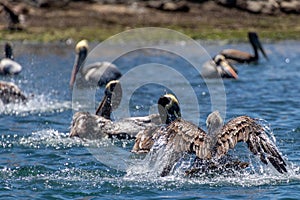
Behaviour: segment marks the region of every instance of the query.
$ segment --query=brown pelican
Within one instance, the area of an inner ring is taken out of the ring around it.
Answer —
[[[3,104],[15,103],[24,102],[28,101],[27,100],[27,98],[24,94],[19,88],[18,86],[13,83],[9,82],[0,81],[0,102],[1,100]]]
[[[181,117],[181,113],[179,103],[177,99],[174,95],[170,94],[166,94],[162,96],[161,96],[158,101],[158,109],[162,124],[168,125],[176,119]],[[164,127],[158,126],[160,127],[154,126],[138,132],[136,136],[135,143],[131,151],[131,152],[139,154],[142,153],[147,153],[149,152],[158,136],[162,134]]]
[[[115,65],[111,63],[107,62],[98,62],[84,66],[85,60],[87,58],[88,52],[88,44],[87,40],[80,40],[82,41],[78,42],[75,48],[76,54],[77,54],[73,68],[70,81],[70,87],[73,87],[75,80],[79,81],[79,84],[82,84],[86,86],[90,85],[91,86],[101,86],[105,85],[111,80],[115,80],[119,79],[122,75],[121,73]]]
[[[203,78],[231,78],[238,79],[238,76],[237,71],[226,59],[223,55],[218,54],[211,60],[205,63],[204,64],[202,67],[201,74]]]
[[[233,149],[238,142],[245,142],[251,152],[255,155],[259,156],[260,160],[265,164],[271,164],[278,172],[282,173],[287,172],[286,164],[276,147],[268,137],[266,131],[256,120],[246,116],[240,116],[231,120],[224,125],[221,117],[218,111],[210,113],[206,121],[208,133],[197,126],[179,117],[173,121],[166,127],[148,135],[144,135],[143,143],[136,140],[135,148],[137,146],[145,152],[152,150],[154,142],[158,141],[165,147],[165,151],[168,155],[167,159],[167,163],[164,167],[161,174],[163,176],[168,175],[175,163],[186,153],[195,154],[198,160],[217,162],[223,158],[228,153],[229,149]],[[248,166],[241,164],[241,168]],[[172,115],[173,111],[167,114]],[[170,108],[166,107],[167,112]],[[173,119],[177,117],[174,115]],[[145,147],[142,146],[144,142]]]
[[[249,40],[252,46],[254,51],[254,55],[251,54],[247,52],[239,51],[241,50],[230,49],[226,49],[221,51],[220,54],[222,54],[227,59],[234,62],[242,63],[246,63],[257,62],[259,58],[259,55],[258,50],[260,50],[263,55],[267,60],[268,58],[259,40],[258,35],[254,32],[249,32],[248,35]]]
[[[11,44],[7,43],[5,45],[5,58],[1,59],[0,64],[0,74],[5,75],[7,74],[12,75],[20,73],[22,69],[22,66],[18,63],[14,61],[13,51],[12,48]]]
[[[112,110],[118,106],[120,100],[119,95],[120,97],[121,87],[119,81],[114,80],[109,82],[106,86],[104,96],[95,114],[91,114],[87,112],[78,112],[74,114],[72,121],[70,133],[70,137],[74,137],[74,136],[87,139],[100,139],[106,137],[129,138],[134,138],[139,131],[143,130],[148,127],[153,127],[162,123],[158,114],[152,114],[147,116],[141,117],[134,117],[126,118],[116,121],[112,121],[110,117]]]

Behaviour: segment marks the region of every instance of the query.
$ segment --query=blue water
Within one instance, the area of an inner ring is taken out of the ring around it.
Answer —
[[[7,77],[0,77],[3,80],[15,82],[31,97],[27,105],[8,105],[0,109],[0,199],[141,199],[300,199],[300,177],[299,172],[300,158],[300,102],[300,41],[283,41],[274,43],[265,43],[264,47],[269,57],[268,61],[262,58],[257,65],[237,65],[239,72],[239,80],[225,80],[222,85],[217,81],[211,80],[205,83],[194,68],[186,61],[190,59],[200,63],[208,57],[200,57],[192,48],[187,58],[164,52],[151,50],[133,52],[114,61],[125,75],[136,66],[149,63],[157,63],[168,66],[188,80],[189,88],[180,79],[157,70],[156,65],[144,67],[142,73],[132,74],[131,82],[155,76],[160,77],[171,85],[166,86],[153,83],[135,88],[128,102],[129,111],[131,116],[142,116],[156,111],[155,104],[159,96],[166,91],[175,91],[182,106],[183,117],[205,128],[205,117],[215,108],[222,108],[224,101],[226,105],[223,114],[226,120],[239,115],[248,115],[255,118],[264,119],[266,124],[270,127],[279,149],[289,165],[289,174],[282,175],[263,165],[257,164],[256,160],[242,144],[233,154],[253,163],[251,169],[229,175],[204,176],[197,178],[188,178],[175,174],[162,178],[143,172],[143,166],[137,169],[129,165],[127,170],[117,170],[108,163],[102,163],[93,152],[103,152],[100,143],[94,141],[86,142],[76,138],[68,138],[70,124],[73,113],[72,104],[72,90],[68,87],[75,54],[73,50],[75,44],[15,44],[15,58],[25,68],[19,76]],[[224,48],[237,48],[242,50],[251,51],[248,43],[232,44],[198,41],[212,55]],[[119,147],[128,152],[133,143],[132,141],[120,141]],[[225,91],[225,98],[212,102],[211,97],[215,91],[217,95]],[[112,52],[108,51],[103,53],[102,60],[109,59]],[[113,159],[113,153],[104,151],[103,157]],[[102,97],[103,88],[96,95],[96,102]],[[210,91],[206,85],[211,85],[214,89]],[[171,48],[177,48],[177,45],[170,44]],[[114,116],[118,119],[118,112]]]

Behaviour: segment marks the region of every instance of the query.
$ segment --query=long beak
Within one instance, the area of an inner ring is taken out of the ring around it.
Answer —
[[[238,75],[231,65],[226,61],[221,61],[220,65],[225,72],[231,77],[235,79],[238,79]]]
[[[78,72],[80,68],[83,64],[87,56],[87,49],[81,49],[76,57],[72,71],[70,81],[70,88],[73,88],[74,83],[76,79],[76,75]]]
[[[257,42],[257,46],[258,48],[262,53],[266,60],[267,59],[268,61],[268,58],[260,42],[258,40]]]
[[[102,116],[104,114],[102,113],[103,111],[104,106],[107,101],[108,96],[105,94],[97,109],[95,114],[99,116]]]
[[[6,43],[5,46],[5,57],[10,59],[13,60],[14,60],[13,51],[11,45],[8,43]]]

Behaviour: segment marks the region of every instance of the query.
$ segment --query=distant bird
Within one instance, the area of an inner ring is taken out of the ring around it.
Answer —
[[[211,60],[206,62],[202,67],[201,74],[203,78],[229,78],[238,79],[238,76],[237,71],[226,59],[223,55],[218,54]]]
[[[258,35],[254,32],[249,32],[248,35],[249,40],[253,48],[254,54],[254,55],[247,52],[239,51],[241,50],[230,49],[226,49],[221,51],[220,54],[222,54],[227,60],[240,63],[248,63],[257,62],[259,59],[259,54],[258,50],[260,50],[263,55],[267,60],[268,58],[259,40],[259,39]]]
[[[165,129],[160,129],[149,137],[145,136],[144,141],[147,147],[143,148],[142,143],[139,144],[141,149],[150,151],[156,151],[155,147],[163,147],[167,155],[166,160],[166,164],[161,172],[161,176],[165,176],[169,174],[175,163],[180,160],[185,153],[195,154],[197,159],[197,160],[210,161],[216,163],[228,153],[229,149],[233,149],[238,142],[245,142],[250,150],[253,154],[259,156],[260,160],[265,164],[272,164],[277,171],[281,173],[287,172],[286,164],[276,147],[268,137],[266,131],[256,120],[246,116],[240,116],[231,120],[224,125],[221,117],[218,111],[210,113],[206,121],[208,133],[197,126],[179,117],[173,116],[176,119],[169,124]],[[172,109],[171,107],[166,107],[166,111]],[[159,143],[158,145],[151,141],[152,140]],[[168,114],[172,115],[173,111]]]
[[[24,14],[25,14],[29,11],[25,8],[19,9],[20,12],[18,12],[11,7],[8,3],[0,2],[0,5],[4,11],[5,12],[8,24],[7,28],[10,30],[23,30],[23,28],[22,26],[25,20],[24,19]]]
[[[0,100],[3,104],[16,103],[26,102],[27,100],[27,98],[24,93],[20,90],[18,86],[13,83],[10,82],[0,81]]]
[[[11,45],[10,43],[6,43],[4,48],[5,52],[5,58],[1,59],[0,62],[0,74],[5,75],[14,75],[20,73],[22,69],[22,66],[14,60],[13,50]]]
[[[72,88],[76,80],[80,86],[84,87],[91,86],[102,86],[106,85],[109,81],[119,79],[122,75],[118,68],[113,64],[108,62],[98,62],[90,64],[86,66],[84,64],[88,54],[88,49],[89,49],[87,40],[81,40],[81,41],[77,43],[75,50],[77,54],[73,68],[70,81],[70,87]]]
[[[110,116],[112,111],[117,108],[121,99],[120,95],[121,91],[121,87],[119,81],[114,80],[109,82],[106,86],[105,90],[105,94],[95,114],[91,114],[87,112],[78,112],[74,114],[72,121],[70,132],[70,138],[75,136],[84,139],[99,139],[109,137],[122,139],[127,138],[127,139],[134,138],[139,131],[143,130],[148,127],[152,127],[157,126],[162,123],[158,114],[152,114],[147,116],[141,117],[132,117],[126,118],[116,121],[112,121]]]

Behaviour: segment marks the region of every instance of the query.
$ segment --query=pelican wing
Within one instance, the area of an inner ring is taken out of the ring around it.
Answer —
[[[185,152],[190,153],[195,153],[199,157],[204,158],[209,157],[210,153],[209,148],[209,143],[207,139],[206,134],[202,129],[191,123],[182,119],[177,119],[168,126],[165,131],[166,136],[167,140],[167,145],[166,150],[169,155],[169,157],[167,161],[167,165],[165,166],[161,175],[163,176],[168,175],[174,165],[182,156]]]
[[[84,74],[85,80],[90,81],[97,82],[99,86],[101,86],[105,85],[110,81],[119,79],[122,75],[118,68],[114,64],[107,62],[97,62],[83,67],[82,72]]]
[[[155,114],[145,117],[126,118],[118,121],[112,121],[101,116],[97,116],[97,115],[86,112],[78,112],[74,114],[71,125],[70,133],[70,137],[74,137],[74,136],[87,139],[100,139],[104,137],[115,137],[120,139],[127,138],[135,138],[136,134],[140,131],[144,130],[148,127],[156,126],[156,124],[150,120],[156,118]]]
[[[189,122],[182,119],[175,121],[169,125],[167,129],[169,141],[168,142],[169,146],[174,149],[174,152],[186,152],[195,153],[197,157],[202,158],[209,158],[210,156],[210,140],[207,136],[204,130],[203,130],[197,126],[192,123]]]
[[[230,121],[226,124],[224,126],[218,136],[217,142],[215,148],[217,157],[221,157],[227,153],[229,149],[233,149],[238,142],[243,142],[247,143],[248,147],[253,154],[259,156],[262,162],[266,164],[271,163],[280,173],[287,172],[286,168],[286,164],[280,154],[275,145],[271,141],[268,137],[264,128],[253,119],[249,117],[245,116],[242,116],[235,118]]]
[[[241,50],[231,49],[227,49],[223,50],[219,53],[222,54],[226,59],[233,60],[239,62],[245,62],[246,60],[250,60],[252,57],[252,55],[246,52],[240,51]]]
[[[19,88],[18,86],[13,83],[9,82],[0,81],[0,100],[5,104],[7,104],[13,102],[13,103],[24,102],[28,99],[27,98]]]
[[[88,139],[100,139],[108,135],[105,132],[105,127],[110,127],[112,123],[110,120],[106,119],[103,117],[88,113],[89,112],[76,112],[73,117],[70,130],[70,137],[76,137]]]
[[[142,153],[147,153],[150,151],[154,144],[155,143],[156,135],[161,135],[162,132],[163,134],[163,128],[161,127],[147,127],[146,129],[139,132],[138,133],[136,136],[135,142],[131,152],[139,154]]]

